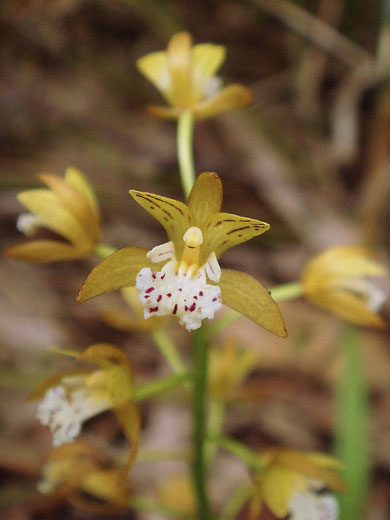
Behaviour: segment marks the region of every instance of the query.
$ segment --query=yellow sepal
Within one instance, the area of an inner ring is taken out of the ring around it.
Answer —
[[[147,250],[135,247],[126,247],[115,252],[106,258],[91,271],[80,290],[77,297],[77,301],[82,302],[104,293],[126,287],[135,285],[138,272],[144,267],[158,268],[161,264],[154,264],[146,258]]]
[[[215,213],[217,213],[221,210],[223,196],[221,179],[215,172],[202,172],[197,178],[191,190],[187,204],[194,217],[194,221],[199,228],[204,232],[205,230],[205,225],[210,217]]]
[[[20,260],[35,263],[45,263],[54,261],[75,259],[84,256],[85,250],[64,242],[53,240],[34,240],[30,242],[26,242],[9,248],[5,251],[6,256],[16,260]]]
[[[210,98],[196,105],[193,112],[196,119],[205,119],[227,111],[245,107],[253,102],[253,95],[249,89],[242,85],[234,84],[226,87]]]
[[[271,332],[281,337],[287,337],[287,332],[280,311],[267,290],[262,284],[248,274],[237,271],[223,269],[221,278],[218,284],[221,289],[223,302],[227,305],[255,322]]]

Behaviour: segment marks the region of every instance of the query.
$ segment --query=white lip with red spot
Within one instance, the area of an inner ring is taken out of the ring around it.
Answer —
[[[304,491],[294,495],[289,504],[290,516],[290,520],[337,520],[338,516],[338,505],[336,499],[330,494],[319,494],[309,491]]]
[[[200,228],[192,227],[182,236],[187,248],[180,263],[176,260],[174,244],[170,242],[157,246],[147,253],[147,257],[154,262],[168,261],[160,272],[154,272],[149,268],[144,268],[137,274],[136,285],[139,300],[144,308],[144,317],[176,315],[181,323],[189,330],[199,329],[204,318],[212,319],[216,311],[220,309],[222,303],[221,292],[218,286],[207,284],[206,277],[215,282],[219,281],[221,273],[220,267],[214,253],[210,254],[205,264],[201,267],[194,261],[199,255],[199,248],[204,240]]]

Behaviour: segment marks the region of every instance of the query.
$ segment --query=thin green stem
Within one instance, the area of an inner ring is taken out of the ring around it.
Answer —
[[[295,299],[301,297],[303,294],[303,288],[300,282],[292,282],[273,287],[269,290],[274,301],[279,302]]]
[[[208,358],[208,346],[203,327],[193,332],[193,400],[193,460],[192,469],[193,481],[198,504],[198,520],[210,520],[210,508],[207,493],[206,462],[205,456],[206,424],[206,398]]]
[[[225,414],[225,403],[220,400],[210,400],[208,410],[208,417],[207,426],[208,436],[213,437],[220,436],[222,432]],[[208,442],[206,448],[206,463],[208,468],[211,467],[214,461],[218,447],[216,443],[212,443]]]
[[[160,328],[152,330],[151,334],[154,341],[156,345],[160,352],[176,375],[182,374],[186,372],[186,366],[179,353],[176,348],[174,343],[165,330]]]
[[[303,294],[303,288],[300,282],[292,282],[273,287],[270,290],[271,295],[275,302],[280,302],[290,300],[301,297]],[[217,320],[209,327],[208,332],[209,336],[217,334],[239,318],[241,314],[234,310],[230,310]]]
[[[219,436],[215,436],[213,437],[209,437],[208,440],[217,444],[221,447],[229,451],[236,456],[245,462],[249,466],[258,472],[262,472],[264,469],[261,463],[257,454],[238,441],[227,437]]]
[[[182,373],[143,385],[136,389],[134,399],[135,397],[135,401],[139,401],[153,397],[168,391],[178,386],[189,379],[190,375],[189,373]]]
[[[104,259],[113,253],[118,249],[114,247],[106,244],[101,243],[96,246],[94,250],[94,253],[101,258]]]
[[[187,199],[195,180],[195,174],[193,154],[193,133],[194,119],[192,111],[187,110],[182,113],[178,120],[177,133],[177,151],[181,180],[185,196]]]

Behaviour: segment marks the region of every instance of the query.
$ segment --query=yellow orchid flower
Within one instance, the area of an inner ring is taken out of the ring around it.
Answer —
[[[374,284],[370,277],[382,276],[386,274],[386,270],[374,260],[373,253],[361,247],[349,246],[337,246],[325,250],[311,259],[302,274],[301,281],[304,293],[307,299],[316,305],[346,320],[358,325],[381,328],[385,327],[384,320],[376,313],[386,298],[384,291]]]
[[[137,60],[137,66],[140,71],[163,95],[170,107],[154,106],[147,107],[151,114],[159,117],[177,119],[184,110],[189,110],[199,119],[211,117],[222,112],[246,106],[254,100],[250,91],[242,85],[236,83],[220,90],[218,78],[214,75],[225,59],[226,51],[225,46],[210,44],[199,44],[192,47],[191,35],[186,32],[181,32],[172,37],[166,50],[149,54]]]
[[[17,228],[28,236],[32,236],[38,227],[47,228],[67,240],[35,240],[12,247],[5,251],[9,257],[19,260],[41,263],[62,260],[67,260],[85,257],[93,251],[100,239],[100,215],[94,192],[92,188],[84,176],[76,168],[67,168],[64,179],[51,174],[42,174],[38,176],[49,188],[28,190],[19,193],[17,198],[31,213],[21,214],[17,222]]]
[[[69,444],[52,449],[47,461],[43,469],[43,477],[38,484],[39,491],[44,494],[53,494],[58,497],[65,497],[73,504],[88,511],[96,513],[112,513],[127,506],[129,492],[126,485],[127,473],[120,468],[115,467],[101,452],[101,448],[97,449],[88,444],[80,442],[74,442]]]
[[[255,353],[249,350],[240,349],[234,339],[227,339],[221,346],[212,348],[210,352],[209,375],[209,381],[208,385],[210,395],[214,400],[226,401],[230,400],[237,396],[240,385],[256,364],[258,359]]]
[[[129,247],[116,251],[93,269],[79,292],[78,301],[83,301],[106,292],[128,286],[136,286],[139,299],[144,308],[144,317],[175,315],[188,330],[199,329],[204,318],[212,319],[223,302],[275,334],[285,338],[287,334],[279,309],[266,289],[256,280],[247,274],[233,270],[221,270],[218,259],[225,250],[261,234],[269,229],[269,225],[258,220],[220,212],[222,201],[222,184],[218,174],[206,172],[198,177],[191,191],[187,205],[175,200],[149,193],[132,190],[129,192],[137,202],[160,222],[168,234],[169,242],[155,247],[149,252],[141,248]]]
[[[87,371],[68,371],[55,376],[47,380],[30,395],[30,399],[42,399],[38,407],[37,416],[41,424],[50,428],[53,438],[53,445],[58,446],[71,442],[79,435],[83,423],[89,419],[109,409],[114,410],[121,425],[131,444],[127,466],[130,467],[138,449],[140,425],[138,412],[133,402],[133,378],[131,364],[126,354],[114,346],[107,344],[96,344],[89,347],[82,353],[64,349],[57,352],[74,357],[77,361],[93,363],[99,368]]]
[[[285,518],[288,514],[291,520],[301,520],[308,517],[312,520],[336,520],[338,511],[337,502],[331,494],[317,494],[324,488],[343,493],[346,489],[344,483],[337,471],[341,469],[341,464],[334,458],[321,453],[304,453],[292,450],[278,449],[270,449],[260,454],[260,460],[264,467],[263,471],[254,476],[254,493],[250,505],[250,518],[257,518],[264,505],[278,518]]]

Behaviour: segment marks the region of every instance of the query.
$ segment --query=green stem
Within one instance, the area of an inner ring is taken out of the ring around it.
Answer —
[[[213,437],[220,436],[222,432],[225,413],[225,402],[218,400],[210,400],[208,410],[208,419],[207,426],[208,436]],[[212,443],[208,442],[206,449],[206,463],[208,468],[210,468],[214,461],[218,447],[216,443]]]
[[[273,287],[270,290],[271,295],[275,302],[280,302],[290,300],[301,297],[303,294],[303,288],[300,282],[292,282]],[[209,327],[208,332],[209,336],[215,335],[221,331],[239,318],[241,314],[234,310],[230,310],[217,320]]]
[[[182,113],[178,120],[177,133],[177,151],[181,180],[185,196],[187,199],[195,180],[195,175],[193,153],[193,133],[194,119],[192,111],[187,110]]]
[[[264,470],[264,468],[259,459],[258,455],[254,452],[238,441],[227,437],[220,436],[208,437],[209,442],[214,442],[223,448],[229,451],[236,456],[245,462],[249,466],[255,470],[260,473]]]
[[[303,288],[300,282],[292,282],[273,287],[270,290],[271,295],[275,302],[280,302],[295,299],[301,297],[303,294]]]
[[[193,462],[192,467],[193,481],[198,504],[198,520],[210,520],[210,508],[207,495],[205,447],[206,427],[206,398],[208,358],[208,347],[203,327],[201,327],[193,333],[193,394]]]
[[[182,374],[186,372],[186,367],[173,341],[168,335],[164,329],[154,329],[151,333],[153,339],[157,347],[162,355],[165,359],[176,375]]]
[[[94,250],[94,253],[101,258],[104,259],[113,253],[118,249],[114,247],[106,244],[101,243],[96,246]]]
[[[337,418],[335,435],[336,447],[336,454],[345,467],[344,475],[348,488],[348,492],[340,496],[340,520],[354,520],[358,518],[364,518],[371,471],[371,466],[369,420],[369,396],[364,374],[364,363],[362,353],[361,337],[358,329],[348,327],[341,342],[343,349],[343,367],[340,381],[337,387],[336,398],[336,404]]]
[[[149,398],[154,397],[160,394],[168,391],[178,386],[185,381],[189,380],[190,374],[188,373],[184,373],[158,380],[148,384],[143,385],[135,390],[135,396],[134,394],[135,401],[140,401]]]

